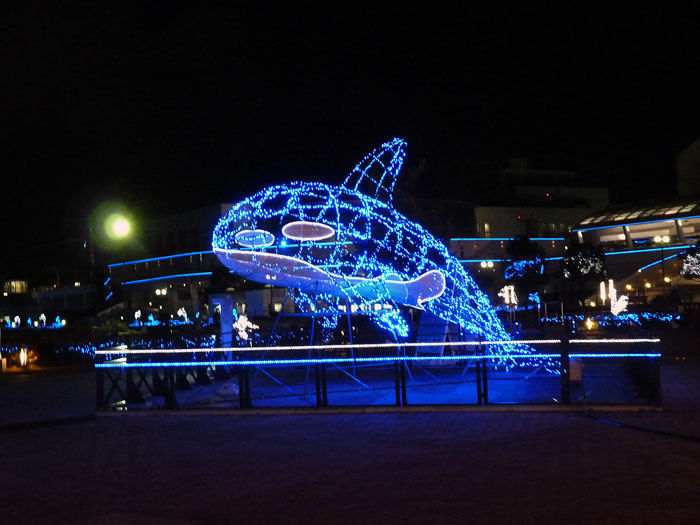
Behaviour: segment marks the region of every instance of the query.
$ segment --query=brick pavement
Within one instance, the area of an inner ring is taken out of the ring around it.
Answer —
[[[344,415],[230,416],[157,415],[101,417],[91,422],[0,432],[0,515],[5,523],[67,522],[76,523],[194,523],[214,522],[275,523],[380,523],[549,522],[588,523],[593,522],[700,523],[700,442],[609,425],[573,412],[509,412],[505,413],[419,413]],[[605,419],[700,436],[695,410],[700,403],[700,369],[696,363],[672,364],[663,368],[668,408],[663,412],[605,413]]]

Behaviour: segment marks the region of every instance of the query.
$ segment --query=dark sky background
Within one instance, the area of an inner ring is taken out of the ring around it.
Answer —
[[[172,2],[21,5],[3,13],[1,91],[3,260],[17,257],[17,250],[36,243],[82,236],[90,210],[106,199],[120,199],[144,216],[239,199],[269,184],[297,179],[338,183],[368,151],[396,135],[409,141],[407,167],[425,160],[437,193],[456,183],[450,197],[470,200],[447,167],[454,160],[499,160],[515,156],[528,157],[536,167],[576,170],[583,180],[610,186],[614,200],[650,198],[672,193],[676,154],[700,135],[700,46],[697,11],[656,7],[640,13],[633,4],[596,10],[571,8],[443,9],[429,3],[412,9],[405,3],[299,7],[273,2],[235,8],[197,2],[184,7]]]

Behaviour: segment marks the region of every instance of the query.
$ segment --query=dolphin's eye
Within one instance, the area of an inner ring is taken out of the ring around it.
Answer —
[[[235,234],[235,241],[241,246],[251,248],[256,248],[269,246],[274,243],[275,237],[273,234],[265,230],[259,229],[255,229],[253,230],[243,230]]]
[[[329,238],[335,235],[335,229],[330,226],[318,222],[302,221],[297,221],[286,224],[282,229],[282,234],[289,239],[300,241],[317,241]]]

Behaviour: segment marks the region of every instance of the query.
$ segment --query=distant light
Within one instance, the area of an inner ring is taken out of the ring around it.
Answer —
[[[64,326],[66,326],[66,319],[62,319],[61,321],[61,325]]]
[[[167,288],[163,288],[162,290],[161,288],[161,295],[167,295],[168,291]]]
[[[123,239],[129,235],[131,231],[131,225],[128,219],[123,215],[119,213],[113,213],[107,217],[104,224],[105,226],[105,232],[110,239],[119,240]]]
[[[646,282],[645,285],[646,288],[651,288],[652,285],[650,284],[652,283]]]
[[[654,236],[653,241],[659,243],[657,242],[661,242],[662,238],[663,237],[656,235],[658,236]]]
[[[631,284],[626,284],[625,286],[626,290],[631,291],[633,288]]]
[[[480,264],[481,268],[486,268],[487,266],[487,262],[485,261],[481,261]]]
[[[594,301],[590,301],[589,305],[592,307],[596,307],[596,302]]]
[[[489,268],[493,268],[494,265],[492,261],[488,261],[487,263],[487,267]]]
[[[667,276],[665,276],[664,279],[665,282],[667,283],[671,282],[671,278]]]
[[[155,294],[159,296],[161,295],[161,291],[160,289],[156,289]]]
[[[595,325],[595,323],[590,319],[592,318],[586,318],[585,324],[587,329],[590,330],[592,330]]]
[[[80,287],[81,285],[81,283],[77,281],[75,282],[74,283],[74,287]]]
[[[662,242],[667,243],[668,243],[670,239],[669,236],[665,235],[662,238]]]

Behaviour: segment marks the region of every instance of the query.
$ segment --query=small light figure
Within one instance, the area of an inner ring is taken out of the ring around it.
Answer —
[[[241,314],[236,322],[233,323],[233,328],[237,330],[239,337],[243,340],[248,340],[248,330],[255,330],[260,327],[250,322],[245,314]]]
[[[26,347],[22,347],[20,350],[20,356],[19,354],[20,360],[20,366],[22,367],[26,367],[28,363],[28,358],[27,351]]]

